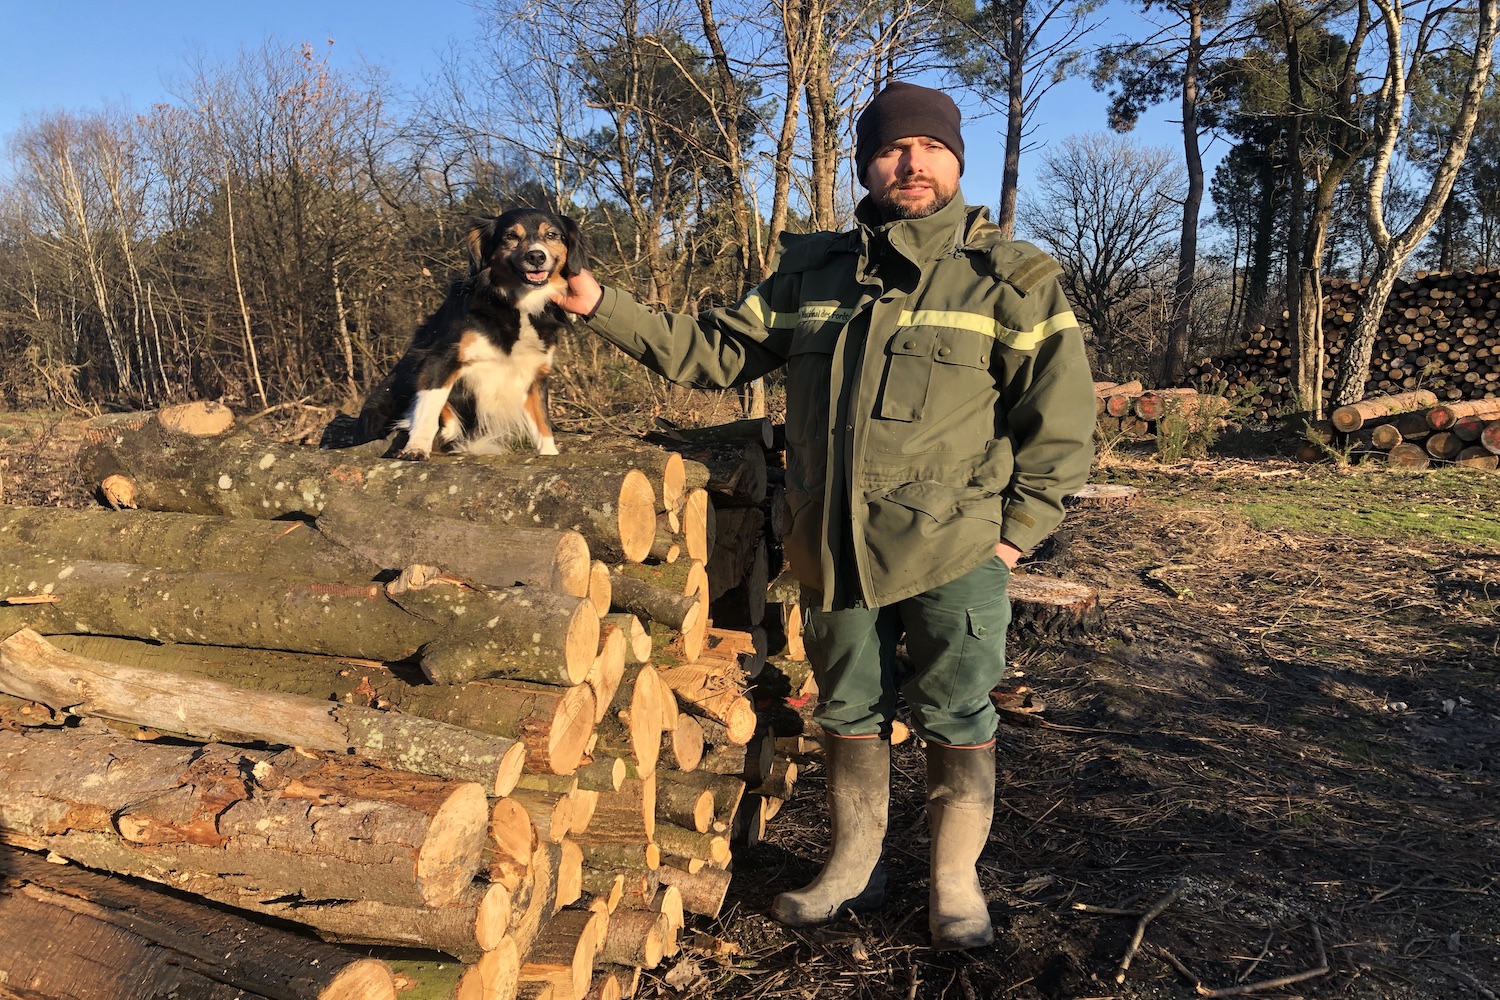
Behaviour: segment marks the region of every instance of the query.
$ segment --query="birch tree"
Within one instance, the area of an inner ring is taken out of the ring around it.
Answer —
[[[1373,350],[1386,302],[1404,264],[1437,221],[1465,157],[1491,73],[1500,0],[1483,0],[1464,8],[1427,2],[1408,8],[1393,0],[1372,0],[1378,15],[1377,43],[1384,55],[1384,73],[1376,104],[1376,139],[1365,204],[1367,225],[1375,247],[1375,265],[1364,296],[1359,303],[1341,359],[1331,401],[1337,407],[1363,398]],[[1430,58],[1461,58],[1470,68],[1460,90],[1449,136],[1422,202],[1406,224],[1393,232],[1386,213],[1387,184],[1409,112],[1410,90]]]

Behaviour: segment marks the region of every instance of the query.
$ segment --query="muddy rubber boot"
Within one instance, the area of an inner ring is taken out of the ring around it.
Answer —
[[[839,737],[828,733],[825,742],[827,804],[830,822],[830,850],[823,869],[814,881],[803,888],[778,895],[772,903],[771,917],[788,926],[806,926],[828,922],[842,912],[874,908],[884,900],[885,877],[879,858],[887,825],[890,782],[890,743],[886,739]]]
[[[927,747],[927,817],[931,841],[929,923],[934,950],[943,951],[983,947],[993,942],[994,934],[988,907],[977,872],[977,862],[989,836],[993,814],[996,776],[994,743],[978,748],[954,748],[930,742]]]

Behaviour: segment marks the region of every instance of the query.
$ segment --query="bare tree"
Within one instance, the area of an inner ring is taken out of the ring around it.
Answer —
[[[1035,196],[1023,195],[1021,234],[1040,243],[1062,263],[1064,286],[1102,368],[1119,373],[1143,370],[1140,366],[1155,359],[1154,335],[1135,321],[1175,255],[1176,214],[1185,180],[1181,167],[1167,150],[1141,146],[1118,136],[1095,133],[1070,137],[1043,155]]]
[[[1374,0],[1381,26],[1385,57],[1383,82],[1377,102],[1376,127],[1378,133],[1366,200],[1366,217],[1377,255],[1365,296],[1359,302],[1335,383],[1332,402],[1337,406],[1360,400],[1368,377],[1372,351],[1387,300],[1404,264],[1437,220],[1449,196],[1473,134],[1481,103],[1490,80],[1500,0],[1478,0],[1477,5],[1463,10],[1444,4],[1424,3],[1411,14],[1393,0]],[[1440,45],[1448,58],[1462,58],[1470,65],[1446,147],[1420,206],[1405,227],[1394,233],[1388,227],[1385,204],[1387,182],[1406,118],[1409,88],[1428,60],[1436,57]],[[1415,30],[1411,38],[1404,33],[1408,25]]]

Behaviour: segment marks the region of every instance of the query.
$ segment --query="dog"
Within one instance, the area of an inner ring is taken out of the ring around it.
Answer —
[[[405,430],[405,442],[393,457],[413,461],[426,460],[436,447],[448,452],[481,454],[506,452],[523,439],[543,455],[559,454],[547,410],[547,380],[560,336],[572,321],[552,300],[552,294],[583,269],[586,255],[579,227],[570,218],[539,209],[515,208],[497,217],[477,219],[466,240],[472,261],[468,274],[454,282],[444,302],[418,329],[403,356],[367,399],[359,417],[364,440],[381,439],[395,430]]]

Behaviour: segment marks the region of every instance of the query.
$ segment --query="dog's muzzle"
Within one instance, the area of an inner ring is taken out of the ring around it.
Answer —
[[[531,249],[520,256],[521,266],[517,269],[523,279],[528,283],[538,285],[546,283],[550,279],[553,261],[551,257],[546,251],[539,249]]]

